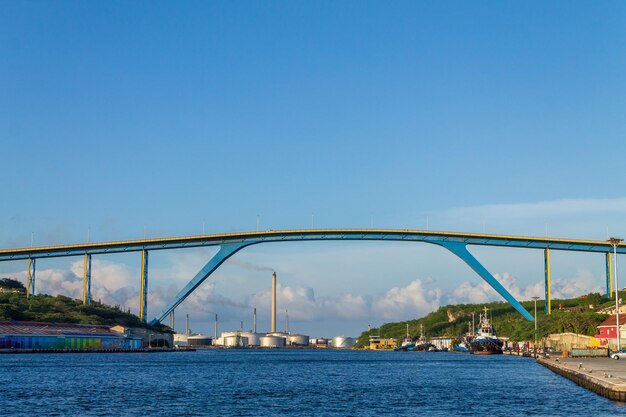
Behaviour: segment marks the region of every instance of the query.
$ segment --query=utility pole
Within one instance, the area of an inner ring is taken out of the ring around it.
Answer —
[[[610,237],[609,240],[610,244],[613,246],[614,256],[614,265],[615,287],[616,311],[616,327],[617,347],[618,353],[621,349],[621,337],[619,317],[619,299],[618,295],[619,291],[618,277],[617,264],[617,257],[616,248],[623,240],[622,238]]]
[[[537,296],[533,296],[532,298],[534,302],[534,312],[535,320],[534,339],[534,351],[535,357],[536,359],[537,353],[537,300],[540,298]]]

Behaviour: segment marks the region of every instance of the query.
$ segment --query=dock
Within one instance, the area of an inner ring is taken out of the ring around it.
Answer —
[[[554,372],[573,381],[578,385],[614,401],[626,402],[626,359],[616,360],[607,357],[595,358],[559,358],[555,357],[551,358],[539,357],[537,362]]]

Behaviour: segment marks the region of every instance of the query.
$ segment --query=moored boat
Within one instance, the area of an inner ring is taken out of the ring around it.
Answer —
[[[406,331],[407,329],[406,335],[402,342],[401,346],[395,348],[394,351],[411,351],[415,348],[415,344],[409,333],[409,326],[407,322],[406,327]]]
[[[473,338],[469,344],[469,349],[471,354],[478,354],[482,355],[495,354],[502,354],[503,352],[502,345],[503,347],[503,342],[498,339],[495,329],[489,320],[486,307],[484,307],[484,314],[480,313],[480,324]]]

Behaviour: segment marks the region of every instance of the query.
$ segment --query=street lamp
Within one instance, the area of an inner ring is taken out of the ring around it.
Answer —
[[[535,338],[534,345],[534,350],[535,356],[536,358],[537,348],[537,300],[541,297],[535,296],[531,297],[534,301],[534,314],[535,318],[534,322],[535,326],[534,333]]]
[[[614,264],[615,286],[616,312],[616,327],[617,347],[618,353],[621,349],[621,338],[619,320],[619,302],[618,293],[619,289],[618,280],[616,248],[623,240],[622,238],[612,237],[607,241],[613,246],[614,258]]]

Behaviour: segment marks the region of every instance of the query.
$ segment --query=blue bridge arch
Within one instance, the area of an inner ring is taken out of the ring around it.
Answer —
[[[606,275],[607,295],[612,291],[611,244],[605,241],[580,240],[502,235],[426,231],[402,229],[322,229],[318,230],[275,230],[194,236],[160,238],[136,240],[0,250],[0,261],[29,260],[29,276],[32,261],[33,284],[29,291],[34,293],[34,260],[41,258],[85,256],[85,265],[90,264],[92,255],[128,252],[141,252],[142,256],[140,306],[140,319],[147,321],[148,251],[209,246],[219,246],[219,250],[160,313],[151,323],[161,322],[221,265],[229,258],[239,251],[249,246],[270,242],[280,242],[340,240],[425,242],[443,247],[461,259],[521,314],[528,320],[533,320],[532,316],[469,251],[467,247],[473,245],[523,248],[544,250],[545,258],[545,286],[546,312],[550,314],[550,250],[593,252],[606,254]],[[85,267],[84,291],[89,291],[90,285],[90,268]],[[626,253],[626,246],[618,245],[616,253]],[[83,300],[90,300],[89,294],[84,294]]]

